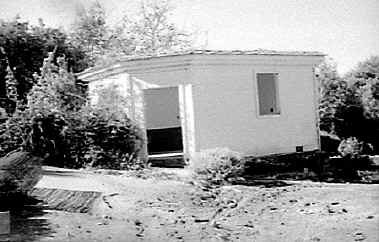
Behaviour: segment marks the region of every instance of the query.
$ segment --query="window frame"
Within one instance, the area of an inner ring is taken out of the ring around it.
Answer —
[[[283,112],[283,111],[281,103],[279,82],[280,80],[280,72],[276,70],[268,69],[270,70],[263,69],[265,70],[259,70],[253,71],[253,79],[255,91],[256,114],[258,118],[277,118],[282,116]],[[275,82],[275,90],[277,105],[279,112],[280,113],[268,114],[261,114],[260,109],[259,89],[258,82],[258,74],[274,74],[276,75]]]

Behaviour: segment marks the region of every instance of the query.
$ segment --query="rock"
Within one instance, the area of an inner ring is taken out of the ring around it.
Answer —
[[[356,232],[354,236],[354,240],[357,241],[362,241],[366,239],[366,236],[361,232]]]
[[[347,213],[348,212],[347,209],[343,208],[342,211],[342,212]]]
[[[332,202],[331,205],[338,205],[340,203],[338,202]]]
[[[328,205],[326,206],[327,208],[328,213],[333,214],[331,213],[335,213],[337,212],[333,209]]]
[[[245,227],[254,228],[253,222],[252,221],[248,221],[248,223],[244,225]]]
[[[142,224],[142,222],[140,220],[136,219],[135,222],[134,222],[136,226],[141,226]]]
[[[210,220],[206,218],[195,218],[194,222],[197,223],[203,223],[211,221]]]
[[[375,217],[373,215],[369,215],[368,217],[367,215],[367,219],[373,219]]]
[[[329,208],[328,209],[328,213],[335,213],[335,211],[333,209]]]

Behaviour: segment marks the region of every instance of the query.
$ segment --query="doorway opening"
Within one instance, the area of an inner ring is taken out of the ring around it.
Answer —
[[[182,154],[183,152],[183,138],[181,120],[180,114],[179,95],[178,87],[162,87],[158,88],[144,89],[144,99],[145,121],[147,140],[147,147],[148,155],[171,154],[177,153]]]

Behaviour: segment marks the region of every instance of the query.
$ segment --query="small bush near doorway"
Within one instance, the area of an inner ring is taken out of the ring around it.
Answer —
[[[194,179],[200,182],[204,186],[219,186],[231,183],[231,180],[243,174],[244,168],[244,162],[240,153],[233,151],[227,148],[216,148],[202,151],[196,154],[191,164],[193,172]]]

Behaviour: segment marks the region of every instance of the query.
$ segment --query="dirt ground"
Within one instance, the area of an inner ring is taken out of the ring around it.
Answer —
[[[53,188],[73,190],[101,192],[101,196],[96,200],[88,213],[76,213],[33,207],[16,215],[17,219],[13,219],[11,241],[149,241],[153,242],[184,241],[356,241],[379,241],[379,185],[318,183],[309,181],[291,182],[286,186],[275,187],[229,186],[213,191],[198,190],[188,182],[188,171],[180,170],[171,176],[154,176],[146,179],[129,176],[125,174],[108,175],[91,172],[62,169],[48,167],[42,180],[37,184],[37,188]]]

